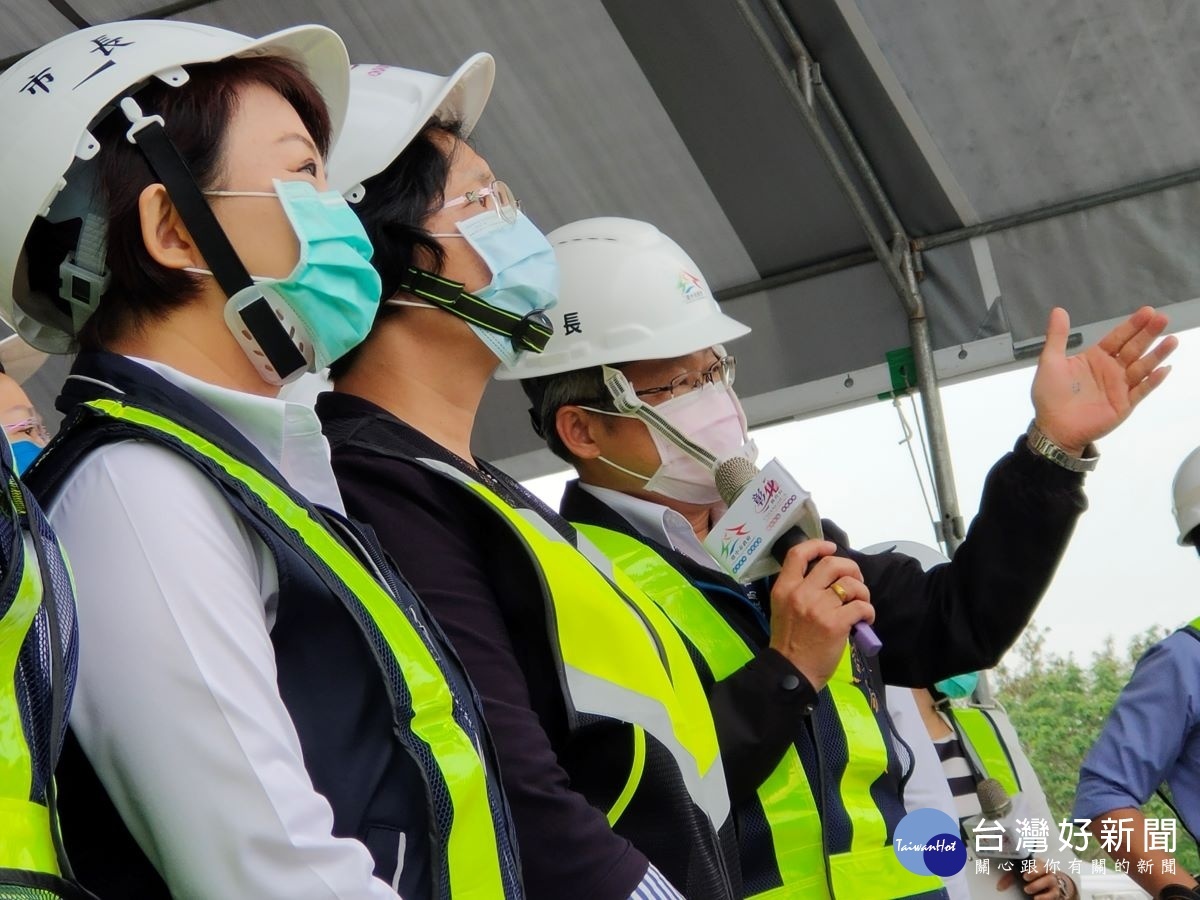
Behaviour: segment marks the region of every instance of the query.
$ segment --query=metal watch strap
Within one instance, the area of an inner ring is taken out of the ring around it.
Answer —
[[[1070,454],[1044,434],[1036,425],[1035,421],[1031,421],[1026,436],[1030,450],[1069,471],[1082,473],[1092,471],[1098,463],[1099,455],[1093,443],[1084,448],[1085,457],[1076,457]]]

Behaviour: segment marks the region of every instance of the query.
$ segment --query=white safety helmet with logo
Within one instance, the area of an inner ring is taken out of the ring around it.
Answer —
[[[1172,512],[1178,528],[1177,542],[1181,545],[1197,544],[1191,534],[1200,524],[1200,448],[1195,448],[1182,462],[1174,478],[1172,488]]]
[[[95,195],[93,164],[103,149],[93,134],[96,124],[152,77],[177,88],[188,80],[186,66],[235,56],[280,55],[300,63],[321,92],[329,109],[334,135],[340,130],[347,103],[349,63],[343,43],[333,31],[318,25],[297,26],[254,39],[231,31],[193,23],[151,20],[117,22],[81,29],[37,49],[0,74],[0,118],[9,137],[0,148],[0,169],[9,175],[3,194],[4,215],[0,219],[0,317],[33,346],[49,352],[67,352],[88,310],[98,302],[106,285],[103,229],[89,224],[74,255],[63,262],[61,296],[50,296],[29,286],[23,247],[30,229],[39,216],[52,222],[104,220],[103,200]]]
[[[496,374],[498,380],[526,379],[603,365],[683,356],[743,336],[751,329],[723,313],[694,260],[674,241],[649,223],[620,217],[599,217],[581,220],[556,229],[547,236],[557,255],[561,282],[553,336],[541,354],[526,354],[511,367],[501,367]]]

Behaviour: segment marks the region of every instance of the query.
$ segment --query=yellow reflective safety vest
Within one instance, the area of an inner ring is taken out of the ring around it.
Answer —
[[[243,503],[238,514],[254,519],[253,529],[261,535],[270,532],[286,548],[308,561],[326,589],[338,597],[365,635],[393,706],[393,728],[419,766],[428,791],[434,897],[456,900],[519,900],[523,895],[513,836],[497,778],[490,772],[484,756],[490,746],[477,707],[472,717],[466,713],[473,705],[469,686],[452,682],[443,666],[448,647],[434,640],[414,609],[404,609],[418,602],[400,588],[380,555],[376,558],[353,530],[335,533],[329,520],[255,467],[224,448],[219,439],[200,433],[155,409],[113,398],[102,397],[82,403],[67,428],[88,419],[102,436],[98,441],[134,438],[155,441],[193,461]],[[36,465],[56,465],[51,447]],[[281,570],[280,584],[288,580]]]
[[[65,729],[74,682],[77,647],[74,613],[74,595],[65,556],[39,507],[16,477],[7,441],[0,437],[0,696],[0,897],[36,900],[70,900],[92,896],[65,878],[54,810],[53,771]]]
[[[610,823],[637,845],[637,829],[644,824],[627,821],[635,807],[647,811],[647,797],[663,790],[653,780],[663,777],[661,747],[669,753],[692,803],[705,813],[713,838],[729,817],[730,806],[714,724],[703,688],[686,646],[668,619],[629,576],[583,538],[574,546],[535,511],[514,507],[488,486],[441,460],[418,458],[414,461],[448,478],[474,494],[485,507],[501,517],[526,550],[540,576],[550,621],[550,641],[560,663],[560,684],[572,733],[581,731],[586,720],[598,718],[633,724],[633,762],[623,790],[607,811]],[[706,867],[721,866],[700,883],[675,885],[690,897],[728,895],[728,879],[716,877],[724,867],[716,839],[710,852],[705,848]],[[657,831],[673,826],[668,812],[662,808],[649,811],[654,820],[646,824]],[[684,833],[676,835],[679,855],[697,853]],[[660,761],[652,770],[647,755],[654,748]],[[684,870],[696,872],[684,855]],[[668,867],[655,860],[665,875]]]
[[[1016,795],[1022,788],[1011,757],[996,723],[988,711],[981,707],[958,707],[948,706],[944,710],[951,720],[969,762],[977,770],[980,777],[996,779],[1010,796]]]
[[[941,894],[941,878],[914,874],[901,866],[890,840],[887,825],[869,790],[888,765],[888,751],[876,717],[854,679],[850,652],[845,652],[821,700],[834,703],[848,743],[849,759],[837,789],[853,831],[849,851],[827,854],[820,812],[795,745],[789,746],[778,766],[757,790],[757,798],[769,828],[780,885],[749,895],[758,898],[817,898],[844,900],[891,900]],[[598,526],[573,523],[656,602],[707,663],[715,679],[722,680],[752,660],[755,652],[694,585],[651,547],[628,535]]]

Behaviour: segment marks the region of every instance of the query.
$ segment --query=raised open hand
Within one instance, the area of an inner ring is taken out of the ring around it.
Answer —
[[[1150,347],[1166,327],[1167,317],[1147,306],[1138,310],[1092,346],[1072,356],[1065,355],[1070,324],[1067,312],[1059,307],[1051,311],[1044,345],[1031,390],[1037,426],[1045,435],[1069,453],[1079,456],[1087,445],[1109,433],[1128,417],[1132,410],[1167,377],[1171,367],[1160,365],[1179,344],[1175,336],[1169,336]]]

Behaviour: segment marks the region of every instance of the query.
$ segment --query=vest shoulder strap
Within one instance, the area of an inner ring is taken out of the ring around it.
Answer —
[[[996,723],[987,710],[977,707],[950,707],[947,712],[960,740],[964,745],[964,750],[981,771],[982,778],[995,778],[1011,796],[1021,790],[1020,780],[1009,751]]]

